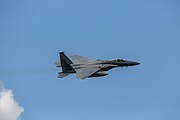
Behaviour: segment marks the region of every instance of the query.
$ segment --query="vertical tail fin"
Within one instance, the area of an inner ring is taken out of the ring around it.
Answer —
[[[60,58],[60,60],[62,68],[63,73],[75,73],[75,71],[70,64],[74,64],[73,63],[64,53],[65,52],[59,52]]]

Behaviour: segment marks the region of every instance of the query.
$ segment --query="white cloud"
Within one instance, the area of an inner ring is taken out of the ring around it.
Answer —
[[[19,120],[20,118],[21,113],[24,111],[23,107],[20,106],[18,102],[14,100],[13,94],[12,90],[6,89],[3,87],[1,83],[0,84],[0,120]]]

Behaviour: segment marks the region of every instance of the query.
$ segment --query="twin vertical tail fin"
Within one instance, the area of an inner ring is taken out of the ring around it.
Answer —
[[[65,52],[59,52],[60,57],[60,61],[62,69],[62,73],[67,73],[65,74],[71,73],[75,73],[75,71],[71,65],[72,64],[74,63],[63,53]]]

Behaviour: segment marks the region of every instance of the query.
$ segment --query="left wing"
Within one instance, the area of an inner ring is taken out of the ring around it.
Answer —
[[[86,63],[94,61],[94,60],[84,57],[83,57],[79,55],[72,55],[71,58],[72,59],[74,63]]]
[[[90,76],[102,68],[92,67],[84,67],[86,68],[75,69],[77,75],[76,76],[77,78],[82,79],[88,78]]]

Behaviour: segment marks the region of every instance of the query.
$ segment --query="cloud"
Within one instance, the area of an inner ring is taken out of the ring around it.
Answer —
[[[23,107],[20,106],[18,102],[14,100],[13,94],[12,90],[8,89],[5,89],[1,83],[0,84],[0,120],[19,120],[20,118],[21,113],[24,111]]]

